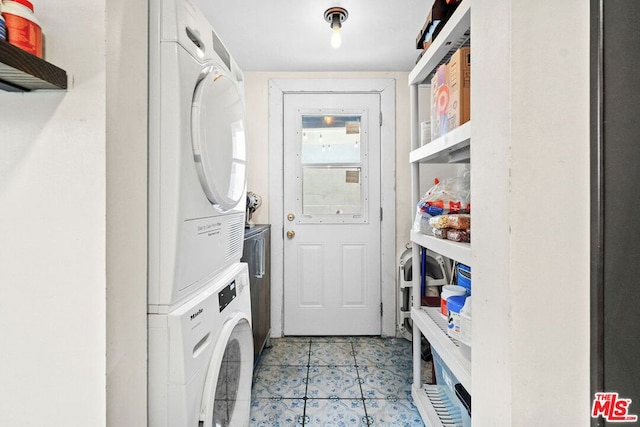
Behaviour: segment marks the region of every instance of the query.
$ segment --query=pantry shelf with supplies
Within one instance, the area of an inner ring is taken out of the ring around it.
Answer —
[[[67,90],[67,75],[66,71],[3,40],[0,40],[0,89],[12,92],[24,92],[36,90]]]
[[[446,134],[410,152],[410,162],[427,163],[449,163],[468,162],[470,153],[471,129],[471,120],[452,130]]]
[[[449,324],[439,307],[422,306],[422,291],[419,274],[413,276],[411,319],[413,323],[413,342],[414,348],[412,398],[427,426],[458,426],[469,425],[471,419],[470,410],[472,381],[470,354],[461,351],[459,341],[448,333]],[[426,172],[432,164],[471,163],[471,122],[468,117],[463,119],[462,106],[456,113],[456,123],[434,124],[434,95],[431,100],[431,133],[434,138],[424,140],[420,118],[420,105],[426,101],[420,98],[420,87],[431,84],[432,91],[442,72],[454,74],[449,64],[454,63],[460,68],[462,53],[470,46],[471,0],[462,0],[450,15],[436,37],[426,49],[409,76],[412,145],[409,160],[411,166],[413,205],[417,206],[421,198],[421,169]],[[411,230],[410,237],[412,243],[413,265],[420,266],[422,250],[427,249],[469,267],[473,264],[471,244],[448,240]],[[437,384],[424,383],[422,376],[422,336],[429,342],[436,368]],[[454,96],[447,91],[447,96]],[[447,83],[450,77],[446,75]]]
[[[412,242],[422,247],[429,249],[446,257],[457,261],[468,266],[472,266],[472,252],[470,243],[455,242],[438,238],[431,236],[425,235],[415,231],[411,231],[410,237]]]

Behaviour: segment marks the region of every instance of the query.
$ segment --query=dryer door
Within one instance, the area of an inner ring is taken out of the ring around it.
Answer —
[[[248,425],[250,413],[251,388],[253,369],[253,341],[251,327],[246,316],[241,313],[237,312],[224,323],[221,333],[216,343],[207,375],[201,409],[200,426],[206,427],[233,426],[241,426]]]
[[[209,201],[226,211],[238,205],[244,198],[246,167],[245,135],[244,130],[245,111],[243,99],[238,84],[219,68],[213,65],[205,68],[195,89],[192,103],[191,122],[192,147],[196,167],[202,187]],[[244,211],[244,204],[240,207]]]

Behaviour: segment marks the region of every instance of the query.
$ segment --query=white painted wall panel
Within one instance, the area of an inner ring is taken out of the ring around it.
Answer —
[[[0,164],[0,277],[0,322],[3,338],[3,349],[0,353],[0,426],[64,425],[69,426],[104,426],[106,422],[106,379],[105,374],[106,332],[106,220],[106,159],[105,2],[101,0],[69,0],[62,9],[58,3],[40,1],[35,4],[36,12],[46,36],[46,59],[67,70],[70,80],[69,91],[24,93],[0,92],[0,120],[2,124],[2,154]]]

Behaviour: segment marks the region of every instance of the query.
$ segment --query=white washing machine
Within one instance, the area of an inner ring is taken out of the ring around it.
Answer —
[[[217,279],[200,293],[179,308],[167,314],[149,314],[149,380],[148,387],[149,409],[149,427],[236,427],[247,426],[249,422],[253,358],[253,341],[251,329],[251,313],[248,268],[244,262],[230,267]]]
[[[177,307],[225,268],[241,259],[243,242],[246,200],[246,162],[244,124],[245,116],[243,80],[242,73],[201,12],[188,0],[151,0],[150,4],[149,75],[149,284],[148,296],[149,313],[167,313]]]

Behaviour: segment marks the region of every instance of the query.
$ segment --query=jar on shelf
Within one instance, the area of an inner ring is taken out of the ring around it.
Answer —
[[[4,0],[2,7],[2,14],[5,20],[7,33],[6,40],[13,45],[41,58],[43,57],[42,34],[39,22],[35,16],[33,4],[27,0]]]

